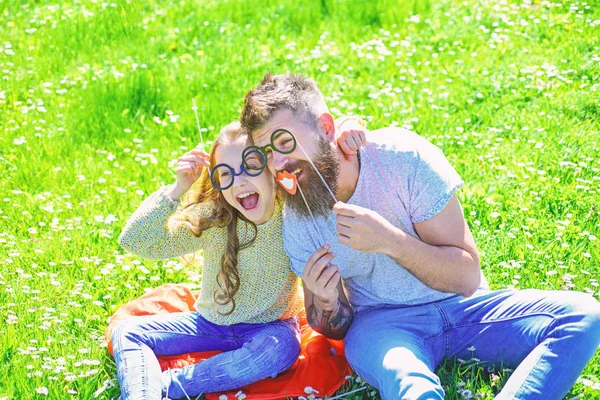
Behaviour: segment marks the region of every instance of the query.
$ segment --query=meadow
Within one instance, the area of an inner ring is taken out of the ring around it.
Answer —
[[[191,102],[196,99],[204,139],[210,140],[223,125],[238,118],[246,91],[255,86],[265,73],[301,72],[316,79],[335,116],[354,114],[367,120],[370,129],[399,125],[413,130],[440,146],[467,184],[458,194],[481,254],[482,267],[492,288],[529,288],[579,290],[600,298],[600,17],[600,2],[517,0],[301,0],[185,0],[174,2],[160,0],[105,2],[97,0],[35,1],[0,0],[0,399],[115,399],[119,394],[114,365],[103,338],[108,318],[119,306],[168,281],[199,285],[200,272],[179,260],[149,261],[127,253],[116,242],[125,221],[148,194],[175,181],[174,160],[200,141]],[[478,366],[475,353],[473,360],[446,361],[438,370],[449,398],[493,398],[511,371],[488,371]],[[567,398],[600,398],[600,351],[583,372]],[[354,399],[379,398],[377,391],[370,388],[347,396]],[[353,376],[339,394],[364,386]]]

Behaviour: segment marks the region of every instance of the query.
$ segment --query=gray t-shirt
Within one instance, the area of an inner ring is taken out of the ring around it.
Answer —
[[[444,209],[457,189],[464,185],[461,179],[439,148],[415,133],[397,128],[387,128],[367,133],[368,144],[362,147],[360,155],[360,173],[356,189],[348,203],[374,210],[398,228],[420,240],[412,224],[430,219]],[[415,305],[445,299],[455,294],[436,291],[424,284],[389,256],[378,253],[364,253],[341,244],[337,241],[336,216],[332,211],[327,217],[316,217],[316,223],[320,233],[336,255],[333,263],[338,265],[345,289],[351,304],[356,311],[362,308],[382,304]],[[291,260],[291,269],[301,277],[306,261],[322,243],[311,217],[301,218],[287,207],[284,211],[283,233],[285,249]],[[482,287],[486,287],[485,279],[482,273]]]

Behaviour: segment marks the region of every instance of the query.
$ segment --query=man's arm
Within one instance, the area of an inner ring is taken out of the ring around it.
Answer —
[[[414,224],[415,229],[422,241],[415,238],[399,230],[394,234],[394,240],[389,241],[385,253],[408,270],[425,284],[439,291],[457,293],[467,297],[473,294],[479,286],[481,278],[479,256],[473,237],[463,215],[462,209],[455,194],[444,209],[433,217],[420,223]]]
[[[305,303],[307,319],[311,327],[318,332],[331,339],[340,340],[344,338],[347,331],[353,320],[353,311],[343,291],[341,280],[338,284],[339,295],[332,306],[321,302],[315,298],[313,293],[304,286]]]
[[[467,297],[473,294],[480,285],[480,272],[479,255],[471,233],[463,215],[462,209],[455,194],[444,209],[433,217],[423,222],[414,224],[415,229],[422,240],[417,239],[395,227],[376,212],[355,206],[339,203],[333,209],[337,213],[339,242],[361,251],[382,253],[388,255],[405,268],[426,285],[438,291],[456,293]]]
[[[339,340],[343,339],[353,320],[353,312],[344,292],[338,267],[334,265],[327,266],[335,256],[328,252],[329,244],[320,248],[311,256],[307,262],[302,276],[307,319],[311,327],[318,332],[329,338]]]

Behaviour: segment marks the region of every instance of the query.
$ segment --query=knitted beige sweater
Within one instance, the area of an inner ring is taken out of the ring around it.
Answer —
[[[234,298],[236,302],[236,308],[232,314],[225,316],[217,313],[229,311],[231,305],[219,306],[214,301],[214,293],[218,290],[217,277],[227,242],[227,232],[225,227],[221,228],[216,227],[204,231],[200,237],[196,237],[178,218],[172,218],[176,212],[178,203],[171,200],[165,193],[166,188],[162,188],[146,198],[127,222],[119,238],[119,242],[123,248],[145,258],[156,259],[165,259],[203,251],[204,263],[202,270],[201,293],[195,305],[199,313],[208,320],[219,325],[230,325],[240,323],[264,323],[293,316],[299,313],[303,307],[302,291],[299,278],[291,271],[289,259],[284,251],[282,235],[282,204],[277,202],[273,216],[268,222],[257,226],[258,230],[256,240],[251,246],[241,250],[238,255],[238,267],[240,279],[240,287]],[[244,243],[253,234],[253,229],[246,223],[240,220],[237,228],[240,243]],[[190,211],[192,216],[199,218],[211,210],[205,205],[195,207]]]

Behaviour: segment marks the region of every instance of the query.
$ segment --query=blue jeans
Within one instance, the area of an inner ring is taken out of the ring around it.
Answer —
[[[356,372],[368,383],[379,389],[384,399],[444,399],[444,392],[434,370],[444,357],[468,359],[474,356],[485,365],[516,368],[496,399],[561,399],[566,395],[587,363],[594,355],[600,344],[600,304],[591,296],[580,292],[527,290],[516,291],[512,290],[495,291],[479,290],[470,298],[456,296],[437,302],[415,306],[382,305],[362,310],[357,313],[345,339],[347,359]]]
[[[161,399],[163,395],[172,398],[182,398],[208,392],[215,392],[236,389],[265,378],[274,376],[290,368],[295,362],[300,352],[300,332],[297,317],[263,324],[239,324],[224,326],[211,323],[196,312],[186,312],[136,317],[123,321],[111,335],[122,399]],[[198,364],[162,372],[156,355],[176,355],[191,352],[211,351],[218,350],[223,352]]]

